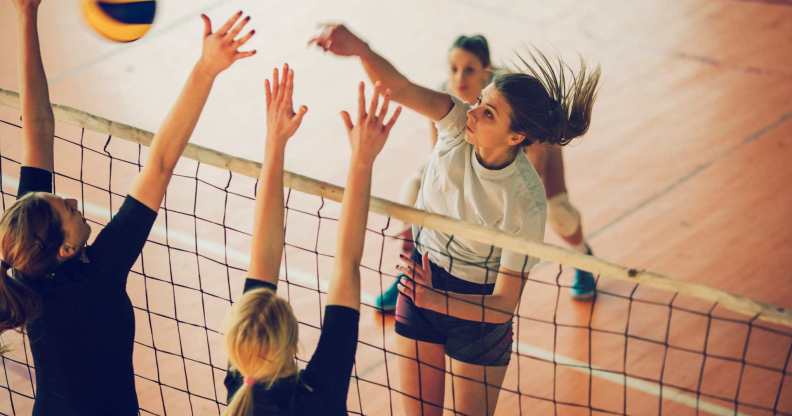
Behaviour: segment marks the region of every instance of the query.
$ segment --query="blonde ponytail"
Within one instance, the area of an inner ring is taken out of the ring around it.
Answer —
[[[225,416],[253,416],[253,386],[243,383],[235,393],[225,412]]]
[[[269,388],[280,379],[296,374],[298,370],[296,359],[298,340],[298,324],[290,305],[269,289],[256,289],[245,293],[242,297],[231,309],[225,340],[231,366],[243,376],[245,381],[235,393],[226,412],[226,416],[252,416],[254,382],[262,384]]]

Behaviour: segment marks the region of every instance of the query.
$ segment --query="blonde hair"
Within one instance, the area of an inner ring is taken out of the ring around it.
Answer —
[[[226,411],[226,416],[244,416],[252,414],[253,406],[252,387],[247,380],[257,383],[264,383],[269,389],[278,379],[296,374],[298,370],[296,359],[298,340],[298,324],[291,307],[288,302],[280,298],[271,289],[257,289],[245,293],[242,297],[231,309],[228,328],[225,339],[231,367],[240,373],[246,380],[235,393]]]

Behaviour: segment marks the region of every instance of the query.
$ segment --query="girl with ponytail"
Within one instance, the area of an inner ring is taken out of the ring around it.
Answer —
[[[399,106],[386,124],[390,92],[376,88],[370,106],[366,108],[363,83],[359,84],[358,113],[354,123],[348,112],[341,112],[352,150],[346,188],[343,197],[334,270],[330,284],[321,335],[316,350],[304,370],[300,371],[297,366],[298,324],[290,305],[276,294],[284,243],[283,166],[286,143],[298,128],[307,109],[304,105],[296,114],[292,106],[293,71],[285,64],[280,74],[275,68],[271,81],[265,81],[267,112],[267,134],[263,162],[258,184],[249,272],[242,297],[232,306],[225,338],[230,364],[225,382],[228,392],[227,416],[271,415],[346,415],[346,404],[351,372],[357,344],[360,300],[360,265],[367,219],[373,165],[400,113]],[[384,97],[381,107],[377,103]]]
[[[343,25],[328,25],[310,41],[332,54],[357,57],[372,81],[377,81],[391,90],[393,99],[434,121],[438,131],[438,139],[422,178],[416,208],[498,229],[527,240],[543,241],[547,203],[541,179],[522,152],[525,147],[537,144],[563,145],[585,133],[588,128],[599,77],[599,69],[589,72],[584,65],[576,72],[560,61],[553,65],[541,52],[533,55],[518,72],[497,74],[472,105],[441,91],[436,91],[414,84]],[[492,246],[456,238],[435,231],[413,226],[416,248],[411,257],[403,254],[396,310],[396,361],[401,374],[398,387],[408,415],[441,415],[444,407],[446,355],[450,360],[454,396],[453,411],[463,414],[480,415],[494,413],[500,388],[511,356],[513,314],[519,303],[527,273],[538,260]]]
[[[27,332],[35,367],[36,394],[33,415],[83,416],[138,415],[132,359],[135,328],[132,304],[126,292],[127,276],[147,239],[175,167],[197,122],[216,77],[236,61],[254,53],[237,51],[252,35],[252,31],[235,39],[247,22],[238,12],[214,33],[208,17],[204,16],[203,53],[193,68],[182,93],[152,141],[148,158],[119,210],[88,246],[91,228],[79,210],[77,201],[52,194],[54,120],[38,43],[37,22],[38,0],[13,0],[19,22],[23,152],[17,201],[3,213],[0,224],[0,332],[21,327]]]
[[[570,202],[565,181],[564,163],[562,149],[563,143],[558,145],[538,142],[524,147],[524,152],[542,179],[548,204],[548,223],[560,238],[575,250],[584,254],[592,254],[591,249],[584,237],[581,214],[575,206]],[[460,35],[453,43],[447,55],[448,63],[448,80],[441,85],[439,90],[450,94],[467,103],[475,103],[483,90],[494,78],[497,73],[505,73],[504,69],[492,67],[488,41],[483,35]],[[587,271],[576,269],[569,292],[574,299],[583,300],[593,298],[595,291],[595,280],[593,275]],[[421,181],[425,167],[424,163],[416,173],[409,176],[403,185],[400,196],[400,203],[414,207],[418,196]],[[398,278],[375,299],[375,306],[383,312],[391,312],[395,309],[398,292]],[[411,227],[407,227],[398,235],[402,240],[402,251],[408,255],[413,251],[413,237]],[[437,131],[434,122],[430,122],[430,142],[433,148],[437,140]],[[526,69],[532,67],[524,62]]]

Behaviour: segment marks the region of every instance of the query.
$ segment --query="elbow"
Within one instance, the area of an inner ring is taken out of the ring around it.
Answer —
[[[391,83],[393,84],[385,86],[391,90],[391,95],[392,99],[400,103],[404,97],[406,97],[411,90],[418,87],[408,79],[402,76],[401,78]]]
[[[175,170],[175,163],[170,163],[166,162],[163,158],[158,158],[151,161],[148,166],[152,173],[159,177],[165,177],[170,178],[173,174]]]
[[[336,272],[346,275],[357,271],[358,273],[361,263],[361,257],[353,257],[340,255],[336,257],[335,266]]]

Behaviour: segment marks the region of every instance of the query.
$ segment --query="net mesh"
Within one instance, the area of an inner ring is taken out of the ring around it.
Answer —
[[[574,302],[567,294],[574,268],[543,261],[528,274],[524,294],[514,318],[514,345],[495,414],[509,415],[548,414],[767,414],[792,415],[792,329],[760,321],[681,293],[661,291],[629,282],[600,278],[595,302]],[[255,179],[188,159],[181,160],[151,235],[129,277],[128,292],[135,308],[136,328],[134,363],[142,415],[214,415],[222,413],[227,396],[223,382],[227,362],[222,337],[225,315],[232,301],[240,296],[246,270],[254,203]],[[406,357],[396,353],[392,317],[375,313],[372,299],[391,283],[402,241],[394,237],[402,229],[399,221],[371,213],[366,234],[366,247],[361,270],[363,298],[359,344],[347,403],[350,414],[402,414],[397,363]],[[339,203],[289,189],[286,198],[286,242],[279,294],[291,301],[300,325],[300,362],[308,361],[318,341],[334,255]],[[146,156],[147,147],[59,121],[56,132],[55,192],[78,200],[95,235],[117,209]],[[0,415],[30,415],[35,394],[34,367],[27,340],[22,331],[6,331],[1,341],[13,349],[3,357],[0,375]],[[21,148],[19,112],[0,106],[0,186],[4,209],[15,201]],[[445,409],[455,411],[455,388],[447,382]],[[447,377],[463,377],[446,364]]]

